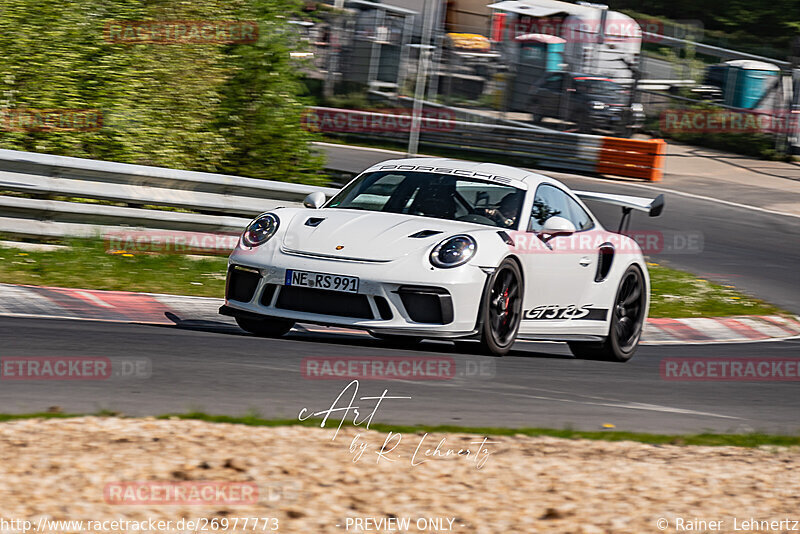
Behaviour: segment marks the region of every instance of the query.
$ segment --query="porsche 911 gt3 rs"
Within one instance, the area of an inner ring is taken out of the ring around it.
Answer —
[[[626,362],[636,350],[649,307],[649,280],[646,262],[636,241],[624,234],[632,209],[659,215],[663,207],[663,196],[653,199],[571,190],[557,180],[533,172],[503,165],[428,158],[389,160],[368,168],[327,201],[322,193],[311,193],[304,202],[305,208],[278,208],[255,218],[244,231],[230,257],[223,314],[233,316],[244,330],[263,336],[282,336],[297,322],[363,329],[382,339],[409,342],[426,338],[450,339],[459,343],[476,341],[489,354],[504,355],[517,339],[566,341],[576,357]],[[624,218],[617,232],[605,230],[582,200],[598,201],[621,206]]]

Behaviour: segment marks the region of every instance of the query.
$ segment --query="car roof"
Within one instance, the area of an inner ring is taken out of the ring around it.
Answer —
[[[528,187],[537,185],[547,177],[532,171],[495,163],[468,161],[445,158],[418,157],[388,160],[377,163],[366,170],[370,171],[385,170],[389,166],[409,166],[408,170],[414,170],[410,167],[435,167],[497,176],[524,183]]]

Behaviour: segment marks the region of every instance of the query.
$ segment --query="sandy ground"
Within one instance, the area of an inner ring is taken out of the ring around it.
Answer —
[[[24,420],[0,424],[0,531],[23,531],[9,520],[31,520],[31,530],[68,532],[145,530],[156,531],[253,531],[252,523],[244,528],[244,518],[275,518],[260,521],[255,531],[291,533],[402,532],[509,533],[766,532],[791,531],[791,522],[771,528],[741,529],[748,520],[800,520],[800,449],[767,447],[752,449],[725,447],[654,446],[639,443],[496,436],[484,444],[482,436],[402,434],[390,436],[386,433],[343,428],[334,441],[334,430],[298,427],[263,428],[192,421],[87,417],[63,420]],[[72,525],[49,528],[45,520],[172,520],[172,525]],[[677,530],[679,520],[723,521],[719,527]],[[241,492],[191,493],[211,484],[225,484]],[[167,500],[163,487],[184,488],[182,503]],[[462,449],[462,455],[434,455],[434,449],[443,437],[439,452]],[[216,517],[228,519],[227,529],[204,522]],[[181,518],[202,520],[192,528],[177,523]],[[374,523],[391,519],[410,522],[407,530],[396,523]],[[185,503],[187,498],[200,495],[204,504]]]

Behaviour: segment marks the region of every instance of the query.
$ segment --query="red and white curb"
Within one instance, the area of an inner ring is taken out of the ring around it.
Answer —
[[[233,319],[217,314],[223,299],[160,294],[0,284],[0,316],[94,320],[110,322],[157,324],[200,324],[210,322],[234,325]],[[772,316],[746,316],[707,318],[685,318],[677,319],[649,318],[642,336],[642,343],[647,345],[744,342],[784,339],[800,336],[800,317]],[[305,324],[297,326],[298,331],[364,335],[363,331],[344,328],[331,328]]]
[[[688,344],[738,342],[748,342],[791,338],[800,335],[800,318],[773,315],[761,316],[747,316],[669,319],[663,318],[649,318],[642,336],[644,344]]]

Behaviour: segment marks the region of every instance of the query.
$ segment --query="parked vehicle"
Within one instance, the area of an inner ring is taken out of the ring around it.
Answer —
[[[641,103],[629,103],[629,89],[607,78],[574,73],[558,72],[547,75],[539,86],[534,89],[529,100],[528,108],[534,123],[539,123],[546,117],[561,119],[576,124],[579,131],[583,133],[590,133],[596,130],[609,131],[618,136],[627,137],[635,130],[642,126],[645,117]]]

